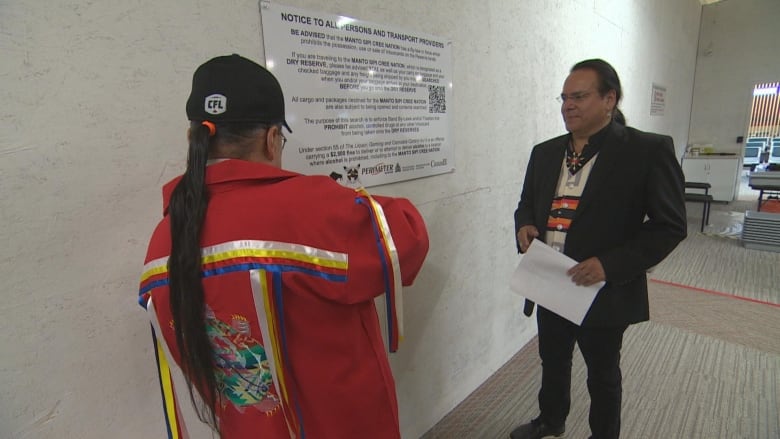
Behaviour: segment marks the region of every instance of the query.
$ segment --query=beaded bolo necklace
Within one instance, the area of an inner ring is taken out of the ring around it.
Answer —
[[[585,145],[581,153],[576,152],[571,141],[570,141],[567,148],[566,159],[566,165],[572,175],[576,174],[591,158],[595,156],[598,149],[588,144]]]

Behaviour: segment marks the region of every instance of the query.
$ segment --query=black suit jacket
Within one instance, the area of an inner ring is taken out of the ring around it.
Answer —
[[[563,252],[578,262],[594,256],[600,260],[606,274],[606,284],[599,292],[582,325],[586,327],[612,327],[649,320],[646,272],[665,258],[687,234],[687,226],[684,195],[684,178],[670,137],[641,131],[612,122],[608,127],[568,232]],[[515,215],[515,233],[524,225],[534,225],[540,232],[539,238],[544,240],[548,218],[570,135],[563,135],[535,146],[530,157],[520,200]]]

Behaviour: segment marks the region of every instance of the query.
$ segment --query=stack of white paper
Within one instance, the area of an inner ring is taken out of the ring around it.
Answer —
[[[600,282],[589,287],[579,286],[573,283],[566,271],[578,263],[562,253],[556,251],[539,240],[534,240],[521,258],[519,263],[511,278],[510,287],[515,292],[578,325],[582,323],[598,291],[604,286],[605,282]]]

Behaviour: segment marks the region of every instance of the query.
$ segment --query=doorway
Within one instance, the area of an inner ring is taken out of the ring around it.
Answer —
[[[753,95],[750,114],[743,150],[743,165],[737,199],[742,200],[756,199],[757,195],[756,191],[752,190],[749,185],[749,177],[751,172],[761,172],[775,166],[780,166],[780,82],[756,83],[752,90]]]

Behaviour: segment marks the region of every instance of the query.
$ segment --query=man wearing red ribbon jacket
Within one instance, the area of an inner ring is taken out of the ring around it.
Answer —
[[[285,119],[283,92],[273,74],[250,60],[234,55],[211,59],[196,70],[187,106],[189,150],[186,172],[163,187],[163,218],[151,237],[141,282],[139,300],[151,317],[169,438],[189,437],[181,408],[191,400],[197,415],[224,439],[279,438],[399,439],[400,435],[396,394],[379,320],[388,320],[388,349],[394,351],[401,336],[401,285],[410,285],[418,274],[428,250],[428,236],[422,217],[408,200],[375,196],[342,186],[326,176],[306,176],[281,169],[282,151],[286,141],[281,128],[290,130]],[[379,317],[373,300],[380,296],[388,309]]]

